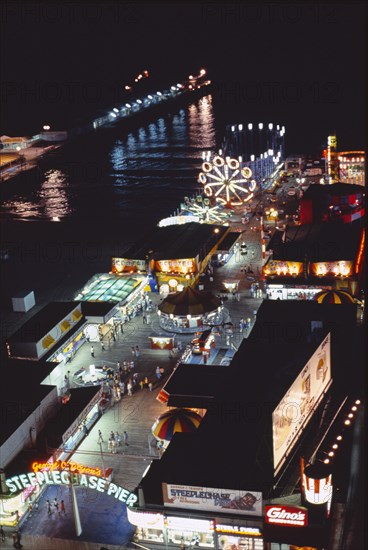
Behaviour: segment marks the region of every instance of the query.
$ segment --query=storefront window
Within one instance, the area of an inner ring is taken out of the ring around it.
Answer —
[[[256,538],[243,536],[225,535],[219,535],[218,538],[218,548],[222,550],[264,550],[264,544],[263,539]]]
[[[199,547],[210,548],[214,548],[215,544],[214,537],[214,525],[212,521],[208,520],[200,520],[191,518],[173,517],[167,517],[165,521],[167,532],[167,540],[169,544],[192,546],[196,545]]]

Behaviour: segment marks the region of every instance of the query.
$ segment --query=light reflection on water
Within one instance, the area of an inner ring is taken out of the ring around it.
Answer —
[[[12,187],[8,186],[0,211],[1,218],[19,220],[41,220],[60,221],[66,219],[84,219],[94,217],[106,219],[110,216],[131,216],[134,209],[144,201],[158,200],[164,192],[166,203],[161,206],[164,215],[168,214],[167,209],[177,208],[179,200],[195,188],[203,151],[215,149],[215,123],[211,94],[170,114],[159,116],[156,121],[151,120],[127,131],[123,122],[117,123],[115,127],[103,129],[85,138],[76,144],[72,143],[60,149],[60,154],[47,157],[40,165],[39,177],[30,179],[27,185],[18,183]]]
[[[32,201],[25,199],[24,195],[20,195],[13,199],[3,202],[2,210],[13,213],[14,218],[19,219],[31,219],[40,218],[47,219],[51,221],[59,221],[63,218],[71,216],[72,210],[69,204],[67,189],[68,183],[66,174],[55,168],[54,170],[48,170],[44,175],[39,189],[33,191],[34,200]]]

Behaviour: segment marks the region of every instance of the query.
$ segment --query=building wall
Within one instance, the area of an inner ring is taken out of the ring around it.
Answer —
[[[71,332],[73,328],[79,321],[79,319],[74,319],[72,315],[77,310],[82,316],[81,309],[81,305],[80,303],[75,306],[71,306],[71,311],[64,317],[47,333],[41,336],[37,342],[11,342],[10,347],[11,357],[17,357],[35,359],[39,359],[55,346],[58,341],[67,334]],[[67,330],[63,330],[62,324],[65,320],[71,325]],[[53,341],[51,345],[47,345],[45,340],[49,335]]]
[[[36,439],[37,435],[43,428],[51,416],[56,413],[58,403],[57,388],[52,388],[47,396],[43,399],[38,407],[34,411],[30,413],[26,420],[22,422],[9,438],[0,446],[0,468],[4,468],[24,449],[31,446]],[[10,401],[2,405],[5,407],[5,416],[4,421],[6,421],[6,415],[8,414],[16,417],[21,415],[20,405],[16,405]]]

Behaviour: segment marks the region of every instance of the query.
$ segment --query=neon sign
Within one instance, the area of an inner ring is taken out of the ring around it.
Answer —
[[[44,463],[35,462],[32,464],[32,468],[33,472],[43,471],[66,470],[75,473],[83,474],[101,477],[102,472],[99,467],[94,468],[82,465],[83,464],[72,462],[67,462],[58,460],[52,463],[48,462]]]
[[[282,525],[303,526],[303,527],[308,525],[308,514],[307,510],[295,507],[283,506],[265,506],[265,513],[266,523],[273,524]]]
[[[105,493],[124,503],[128,506],[135,504],[138,499],[137,495],[118,485],[96,475],[89,475],[66,470],[49,469],[49,471],[36,471],[6,479],[5,483],[9,489],[10,493],[15,493],[24,489],[37,485],[41,486],[46,485],[69,485],[73,484],[96,490],[102,493]],[[46,463],[48,468],[52,465]],[[41,463],[33,463],[38,465]]]

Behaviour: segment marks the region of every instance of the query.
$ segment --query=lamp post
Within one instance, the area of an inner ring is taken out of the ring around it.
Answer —
[[[102,447],[102,443],[100,440],[99,444],[101,457],[102,469],[104,478],[105,476],[105,466]]]
[[[70,468],[68,468],[70,485],[69,485],[71,496],[73,515],[75,526],[76,535],[79,537],[81,535],[82,531],[81,521],[80,518],[79,511],[75,489],[73,481],[73,472],[70,471]]]

